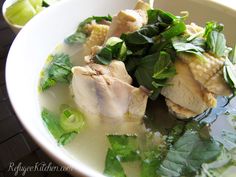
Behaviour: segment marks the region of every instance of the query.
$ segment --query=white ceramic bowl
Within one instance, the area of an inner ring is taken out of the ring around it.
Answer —
[[[6,70],[6,77],[8,93],[13,106],[21,122],[25,128],[37,143],[52,157],[60,164],[69,166],[73,168],[73,175],[78,176],[81,174],[94,177],[102,175],[72,156],[62,148],[58,146],[45,127],[40,116],[40,108],[38,100],[38,92],[37,88],[40,70],[41,70],[47,56],[54,48],[61,41],[69,34],[75,30],[79,22],[85,18],[92,15],[102,15],[113,14],[117,12],[121,9],[130,8],[134,6],[136,0],[95,0],[64,0],[63,1],[45,10],[28,23],[21,31],[16,38],[10,50],[7,61]],[[172,12],[176,14],[183,10],[188,10],[190,13],[190,20],[202,25],[207,21],[214,20],[225,23],[225,33],[230,45],[236,42],[236,11],[229,7],[224,6],[209,0],[158,0],[156,6]]]

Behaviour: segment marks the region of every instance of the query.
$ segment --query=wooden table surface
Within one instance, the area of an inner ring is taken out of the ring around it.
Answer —
[[[16,173],[16,169],[12,168],[11,169],[11,165],[25,167],[30,167],[40,162],[48,164],[52,164],[53,166],[57,166],[34,142],[25,131],[19,122],[15,114],[8,98],[5,82],[5,65],[8,52],[12,42],[15,38],[15,34],[11,31],[7,24],[5,23],[1,12],[0,17],[0,177],[7,177],[22,176],[22,172]],[[70,177],[70,175],[64,172],[55,172],[41,171],[34,170],[31,172],[27,172],[24,177]],[[4,0],[0,0],[0,4],[1,10]]]

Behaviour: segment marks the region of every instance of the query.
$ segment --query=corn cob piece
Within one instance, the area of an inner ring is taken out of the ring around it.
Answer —
[[[192,73],[195,80],[197,81],[204,87],[209,91],[217,95],[228,96],[231,92],[229,88],[223,78],[223,74],[222,71],[225,59],[223,58],[216,58],[207,53],[204,53],[205,59],[204,61],[198,59],[196,56],[181,53],[177,55],[184,63],[188,64],[189,67]]]
[[[93,47],[95,46],[99,46],[103,45],[104,42],[107,34],[109,30],[109,26],[100,24],[93,24],[91,25],[90,25],[85,28],[87,33],[91,32],[91,33],[84,46],[85,51],[85,55],[87,55],[91,54],[92,50]]]

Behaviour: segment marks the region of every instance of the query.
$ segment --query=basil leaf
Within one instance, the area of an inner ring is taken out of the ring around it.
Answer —
[[[84,29],[85,25],[86,25],[92,22],[92,21],[96,21],[98,23],[102,21],[103,20],[108,21],[112,21],[112,17],[108,14],[107,16],[94,16],[86,18],[85,20],[80,23],[77,29],[77,32],[84,32]]]
[[[41,115],[43,120],[51,134],[53,135],[55,139],[60,139],[60,138],[64,133],[64,131],[60,125],[58,119],[59,121],[58,117],[45,108],[43,108]]]
[[[184,52],[184,53],[188,53],[196,55],[199,59],[204,60],[205,58],[203,54],[204,50],[205,51],[203,47],[205,46],[205,44],[204,40],[195,38],[191,41],[187,41],[185,38],[181,37],[175,37],[173,38],[172,39],[172,44],[177,53]]]
[[[172,44],[174,48],[177,52],[184,52],[193,51],[200,52],[204,52],[203,44],[205,42],[201,40],[203,39],[197,39],[197,38],[193,40],[188,42],[185,38],[179,37],[176,37],[172,38]]]
[[[122,34],[121,39],[123,39],[124,40],[126,44],[139,45],[148,44],[153,43],[153,39],[141,33],[141,31],[137,30],[139,31],[132,32],[134,33]]]
[[[112,53],[112,57],[118,60],[123,61],[126,59],[127,53],[127,48],[124,41],[119,38],[115,37],[112,37],[108,39],[105,45],[107,47],[111,49]]]
[[[97,54],[96,53],[95,59],[94,57],[96,63],[105,65],[109,65],[111,63],[112,59],[112,51],[109,47],[106,47],[102,48],[100,52]]]
[[[222,32],[224,28],[224,25],[220,23],[214,22],[215,21],[211,22],[207,22],[205,28],[204,35],[202,36],[206,37],[210,34],[209,33],[213,31]]]
[[[183,33],[186,29],[185,23],[184,22],[180,22],[176,24],[175,24],[168,29],[162,33],[161,32],[162,37],[163,37],[168,40],[169,39],[170,39]]]
[[[153,81],[152,84],[155,88],[166,87],[164,86],[169,86],[171,85],[164,83],[167,81],[165,80],[155,80],[157,81]]]
[[[126,177],[124,170],[114,152],[110,149],[109,148],[106,156],[105,167],[104,172],[104,176],[105,175],[109,177]]]
[[[107,16],[94,16],[86,18],[85,20],[80,23],[75,33],[69,36],[64,40],[66,44],[72,45],[78,43],[82,44],[86,41],[87,37],[87,35],[84,29],[85,26],[93,21],[96,21],[98,23],[104,20],[107,21],[112,21],[112,17],[109,15]]]
[[[225,55],[226,47],[226,41],[223,33],[217,32],[218,31],[213,31],[208,34],[206,43],[207,45],[208,51],[217,56],[217,57],[221,57]]]
[[[200,37],[197,37],[192,40],[188,42],[190,42],[190,43],[197,47],[199,47],[198,50],[202,52],[204,52],[204,50],[206,47],[206,43],[205,39],[204,39]]]
[[[152,82],[154,81],[152,75],[153,77],[154,69],[153,67],[158,59],[158,55],[159,56],[156,52],[155,54],[149,55],[140,59],[139,63],[134,74],[134,75],[137,80],[138,84],[144,86],[149,89],[152,90],[153,88]]]
[[[169,54],[165,52],[161,52],[158,60],[155,64],[154,67],[154,71],[153,78],[158,79],[167,79],[172,77],[176,75],[176,71],[174,65],[172,63],[171,58]]]
[[[77,32],[73,34],[68,37],[64,40],[66,42],[64,43],[70,44],[81,43],[82,44],[86,41],[87,37],[86,34],[85,34],[81,32]]]
[[[202,163],[207,163],[216,160],[216,159],[220,154],[222,149],[220,145],[218,143],[211,139],[205,139],[201,138],[198,132],[194,131],[186,131],[183,136],[179,138],[177,142],[175,143],[174,144],[167,154],[167,155],[157,170],[158,175],[171,176],[187,176],[192,173],[197,172],[201,167]]]
[[[172,24],[176,19],[177,21],[177,17],[174,15],[168,12],[163,11],[159,9],[151,9],[147,11],[148,17],[148,24],[163,23],[168,24]]]
[[[185,31],[186,29],[185,23],[183,22],[178,18],[172,14],[168,12],[165,12],[161,10],[149,10],[147,11],[148,15],[148,24],[155,24],[159,26],[159,30],[157,31],[165,31],[160,34],[166,39],[170,39],[175,36],[179,35]],[[165,30],[166,29],[168,30]]]
[[[94,61],[99,64],[108,65],[111,63],[112,59],[120,60],[121,61],[125,61],[127,54],[128,53],[127,48],[124,41],[119,38],[115,37],[112,37],[108,39],[104,47],[98,52],[94,58]]]
[[[58,142],[60,145],[64,145],[68,143],[74,138],[77,133],[77,132],[72,131],[72,132],[65,131],[61,126],[59,122],[59,117],[51,112],[45,108],[43,108],[41,115],[42,118],[45,124],[50,132],[53,136]]]
[[[61,53],[63,54],[58,54],[49,56],[47,60],[48,63],[43,70],[41,74],[40,84],[39,85],[39,89],[42,91],[44,91],[53,86],[58,82],[65,83],[70,83],[72,76],[71,70],[72,66],[72,63],[70,62],[70,58],[68,55]]]
[[[226,58],[223,69],[223,75],[226,82],[232,90],[234,95],[236,94],[236,74],[235,69],[233,65],[230,61],[230,60]]]
[[[131,161],[135,161],[140,159],[139,153],[140,153],[138,149],[138,145],[137,136],[119,135],[109,135],[107,136],[110,143],[111,147],[113,151],[116,155],[119,160],[119,161],[126,162]]]
[[[229,55],[228,59],[229,57],[229,60],[233,63],[231,64],[236,64],[236,44],[233,49],[230,51]]]

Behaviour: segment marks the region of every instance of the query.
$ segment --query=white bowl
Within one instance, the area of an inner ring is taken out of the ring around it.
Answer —
[[[132,8],[137,0],[96,0],[98,1],[90,0],[83,1],[81,0],[64,0],[54,6],[45,10],[28,23],[20,32],[16,38],[10,50],[7,61],[6,70],[6,79],[9,96],[13,106],[21,122],[25,128],[37,143],[53,158],[59,163],[73,168],[72,172],[76,177],[80,174],[93,177],[102,175],[92,168],[86,165],[81,161],[73,157],[56,143],[49,133],[47,129],[43,124],[40,114],[40,109],[37,89],[40,70],[42,69],[46,58],[55,47],[59,43],[67,36],[75,30],[79,22],[92,15],[101,15],[114,14],[121,9]],[[198,24],[203,25],[207,21],[214,20],[225,23],[225,33],[230,45],[236,43],[236,35],[235,31],[236,27],[236,11],[232,8],[224,6],[209,0],[158,0],[156,6],[177,14],[181,11],[186,10],[190,11],[190,19]]]

